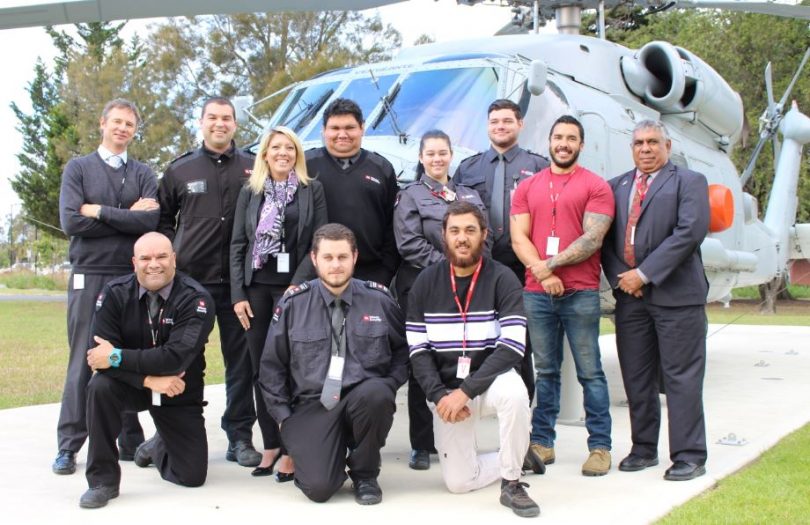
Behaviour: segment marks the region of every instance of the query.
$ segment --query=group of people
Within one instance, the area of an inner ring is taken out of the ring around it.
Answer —
[[[600,273],[603,269],[616,297],[617,347],[630,412],[633,447],[618,469],[631,472],[656,465],[660,417],[659,390],[667,393],[671,461],[664,479],[687,480],[705,473],[706,446],[702,404],[706,321],[704,307],[708,288],[698,249],[709,227],[706,178],[669,162],[670,142],[663,124],[642,120],[634,131],[632,149],[636,169],[607,182],[577,163],[586,134],[573,116],[561,116],[549,131],[549,160],[517,145],[523,122],[520,106],[505,98],[491,102],[488,111],[489,150],[463,160],[451,178],[452,146],[449,135],[434,129],[421,137],[416,181],[399,190],[394,168],[384,157],[362,148],[364,118],[357,103],[336,98],[323,112],[323,147],[305,151],[294,131],[279,125],[262,136],[255,156],[235,147],[236,113],[228,99],[212,98],[204,102],[200,120],[203,144],[172,161],[159,182],[148,167],[126,155],[141,119],[133,103],[119,98],[105,105],[100,121],[101,144],[96,152],[70,161],[64,169],[60,199],[61,226],[71,238],[68,332],[71,351],[58,428],[59,451],[52,470],[59,475],[76,472],[76,454],[89,435],[86,472],[89,488],[79,500],[82,508],[102,507],[119,493],[121,459],[156,467],[164,479],[187,487],[204,484],[209,453],[203,417],[204,347],[216,319],[225,366],[226,406],[220,423],[229,440],[225,458],[281,482],[292,481],[311,501],[328,501],[350,476],[359,505],[380,503],[380,452],[392,427],[397,389],[407,381],[412,469],[426,470],[437,452],[444,482],[450,492],[468,492],[501,480],[500,503],[527,518],[541,513],[520,479],[524,469],[542,474],[553,461],[564,336],[568,339],[583,392],[589,453],[581,472],[589,477],[607,474],[611,467],[611,422],[608,390],[599,351]],[[499,420],[500,451],[479,454],[475,438],[476,421],[492,414]],[[157,433],[146,441],[136,415],[146,409],[153,417]],[[263,450],[254,449],[252,430],[258,420]]]

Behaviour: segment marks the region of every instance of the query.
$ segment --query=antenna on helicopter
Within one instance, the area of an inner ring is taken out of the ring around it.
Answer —
[[[769,61],[765,69],[765,81],[768,100],[768,106],[760,118],[760,138],[753,151],[751,158],[741,176],[741,185],[744,186],[753,174],[757,159],[768,139],[773,139],[774,161],[776,165],[781,145],[778,140],[777,131],[782,120],[784,107],[793,88],[810,56],[810,47],[808,47],[791,81],[779,102],[775,104],[773,93],[772,66]]]

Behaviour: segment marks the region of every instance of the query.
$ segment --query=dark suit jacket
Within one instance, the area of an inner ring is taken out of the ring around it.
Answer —
[[[260,210],[264,200],[263,193],[257,194],[245,185],[240,192],[235,211],[234,226],[230,249],[230,279],[232,304],[247,299],[245,288],[251,284],[253,271],[252,264],[252,255],[255,242],[255,236]],[[326,202],[322,184],[315,180],[310,180],[308,185],[299,184],[296,196],[299,208],[299,216],[297,232],[296,249],[297,261],[291,261],[291,267],[294,271],[290,284],[299,284],[317,277],[310,255],[310,251],[314,233],[318,228],[328,222]]]
[[[683,306],[705,304],[708,291],[708,286],[700,254],[700,246],[708,231],[710,217],[707,180],[703,175],[674,165],[670,162],[664,166],[653,180],[645,197],[635,234],[635,251],[637,266],[650,282],[643,287],[643,301],[660,306]],[[636,169],[608,181],[614,193],[616,205],[615,219],[604,241],[602,249],[602,262],[604,273],[615,290],[619,282],[617,275],[630,269],[624,260],[625,235],[629,212],[630,192],[635,191],[634,178]]]

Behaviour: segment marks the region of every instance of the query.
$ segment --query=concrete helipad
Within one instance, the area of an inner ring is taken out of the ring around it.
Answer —
[[[249,469],[224,461],[226,440],[218,425],[224,402],[224,387],[218,385],[206,388],[206,415],[210,454],[208,482],[201,488],[187,489],[162,481],[154,468],[140,469],[131,463],[123,463],[121,495],[102,510],[80,510],[77,499],[87,487],[84,476],[85,450],[80,453],[77,474],[57,477],[49,470],[56,451],[55,427],[59,405],[53,404],[0,411],[0,497],[3,523],[163,524],[316,523],[432,524],[518,522],[522,520],[498,503],[499,490],[495,485],[468,495],[452,495],[444,489],[436,461],[428,472],[408,470],[407,413],[403,388],[398,399],[398,413],[383,456],[381,480],[385,501],[371,508],[355,505],[349,483],[327,504],[310,503],[291,483],[280,485],[271,478],[251,478]],[[542,523],[648,523],[715,484],[720,479],[745,466],[787,434],[810,420],[810,327],[710,326],[705,400],[709,443],[708,475],[688,482],[667,482],[661,478],[669,464],[666,431],[661,432],[660,466],[637,473],[619,472],[614,465],[630,451],[629,422],[612,335],[601,337],[603,358],[612,397],[614,469],[604,478],[584,478],[579,468],[586,456],[585,429],[580,426],[558,426],[557,459],[544,476],[527,475],[528,491],[542,507]],[[483,448],[497,448],[493,422],[486,422],[479,436]],[[154,428],[147,412],[140,416],[148,435]],[[258,429],[253,440],[259,446]]]

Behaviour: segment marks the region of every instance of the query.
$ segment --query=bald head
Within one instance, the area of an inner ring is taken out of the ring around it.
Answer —
[[[175,276],[176,258],[171,242],[165,235],[155,232],[149,232],[140,237],[134,245],[133,265],[139,284],[149,291],[158,291],[171,282]]]

